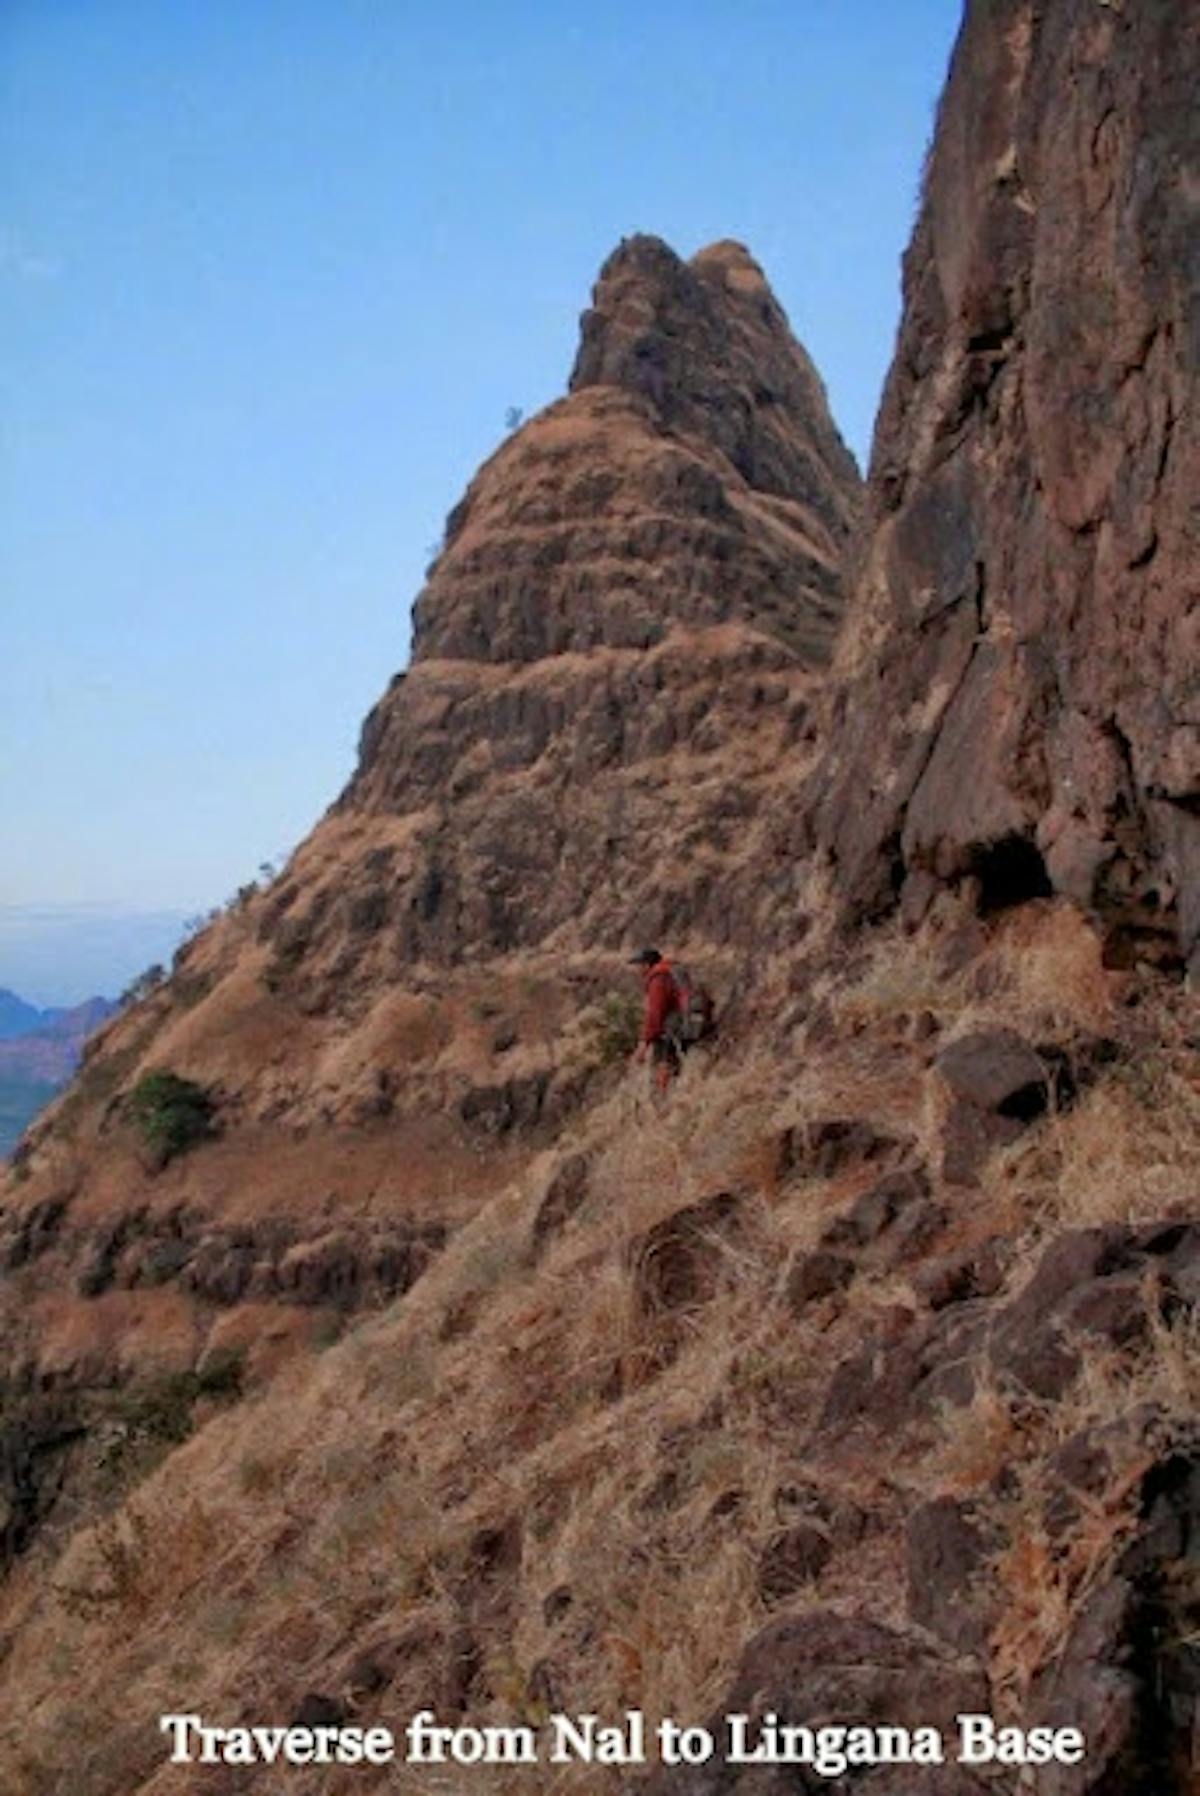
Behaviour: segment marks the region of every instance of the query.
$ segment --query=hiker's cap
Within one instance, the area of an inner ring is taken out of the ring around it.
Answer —
[[[662,959],[661,953],[657,949],[650,947],[645,947],[632,957],[629,964],[649,966],[656,964]]]

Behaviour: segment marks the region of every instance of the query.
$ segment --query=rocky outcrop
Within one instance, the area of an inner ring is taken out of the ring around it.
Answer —
[[[1159,1457],[1139,1480],[1135,1537],[1082,1609],[1056,1662],[1047,1666],[1035,1684],[1033,1713],[1038,1724],[1082,1726],[1090,1747],[1084,1764],[1074,1768],[1056,1767],[1045,1777],[1046,1796],[1117,1796],[1140,1791],[1186,1792],[1195,1778],[1194,1713],[1200,1678],[1195,1587],[1187,1569],[1200,1549],[1200,1450],[1194,1445]],[[1105,1466],[1095,1483],[1102,1495],[1113,1471]]]
[[[386,931],[398,962],[528,948],[548,939],[615,940],[634,934],[731,940],[795,898],[795,875],[770,787],[782,759],[812,758],[814,674],[827,664],[842,611],[843,564],[859,508],[859,476],[830,419],[821,383],[752,258],[737,244],[717,244],[686,263],[655,238],[632,237],[606,262],[584,323],[570,394],[524,426],[486,463],[448,520],[444,547],[414,608],[413,662],[366,720],[358,772],[338,806],[342,815],[412,818],[412,850],[394,857],[356,898],[357,949]],[[771,838],[772,884],[746,878],[748,844]],[[306,931],[303,952],[349,920],[332,901]]]
[[[605,385],[645,396],[668,429],[715,445],[755,492],[807,508],[835,548],[845,540],[858,473],[830,418],[824,388],[810,358],[795,338],[758,265],[741,244],[725,240],[700,251],[686,266],[655,238],[634,237],[623,244],[603,268],[592,308],[583,315],[580,346],[570,384],[572,392]]]
[[[765,1717],[786,1727],[831,1728],[830,1741],[839,1740],[834,1730],[866,1725],[896,1728],[937,1727],[953,1742],[956,1714],[986,1710],[986,1686],[977,1672],[936,1651],[918,1632],[904,1633],[860,1616],[850,1617],[818,1608],[769,1624],[747,1645],[722,1713],[710,1721],[710,1733],[724,1746],[729,1733],[724,1715],[745,1716],[749,1741],[757,1746]],[[883,1796],[914,1796],[938,1790],[949,1796],[979,1796],[988,1787],[980,1777],[952,1763],[926,1768],[886,1763],[866,1770],[840,1761],[834,1749],[818,1770],[811,1752],[807,1763],[779,1758],[773,1765],[764,1745],[761,1764],[730,1762],[724,1750],[701,1768],[661,1771],[647,1781],[652,1796],[787,1796],[788,1792],[824,1787],[841,1792],[863,1785]]]
[[[936,1263],[929,1263],[915,1281],[929,1311],[892,1305],[830,1377],[822,1418],[824,1429],[891,1428],[902,1418],[932,1414],[940,1403],[964,1404],[981,1383],[996,1381],[1045,1401],[1058,1401],[1078,1375],[1088,1353],[1102,1344],[1120,1351],[1146,1341],[1155,1322],[1175,1316],[1195,1303],[1200,1265],[1200,1227],[1167,1220],[1139,1226],[1116,1225],[1067,1231],[1054,1238],[1022,1292],[1005,1303],[997,1302],[1000,1279],[989,1254],[942,1262],[946,1283],[935,1275]]]
[[[814,788],[816,840],[831,853],[848,912],[861,918],[900,903],[916,918],[940,885],[973,879],[984,910],[1053,889],[1104,916],[1110,928],[1109,958],[1188,959],[1200,938],[1200,551],[1194,519],[1200,452],[1197,436],[1196,206],[1200,183],[1200,135],[1194,98],[1200,76],[1200,19],[1164,0],[1134,6],[1074,0],[1043,8],[1024,0],[978,0],[968,8],[939,115],[915,237],[905,260],[905,316],[876,431],[871,472],[872,537],[841,662],[847,679],[832,749]]]
[[[702,625],[739,620],[763,626],[817,664],[827,659],[841,611],[841,559],[857,513],[858,471],[832,424],[821,382],[752,257],[738,244],[717,244],[686,263],[655,237],[627,238],[604,265],[583,325],[569,396],[527,423],[486,463],[447,521],[444,547],[414,608],[414,664],[442,659],[519,663],[598,646],[647,649],[675,623]]]

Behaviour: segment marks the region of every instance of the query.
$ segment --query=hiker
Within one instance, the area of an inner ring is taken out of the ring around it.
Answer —
[[[660,1092],[665,1092],[672,1077],[680,1071],[681,1055],[676,1024],[681,1014],[680,993],[670,964],[657,949],[646,947],[632,958],[631,964],[641,967],[645,997],[645,1008],[641,1035],[634,1057],[640,1063],[650,1056],[653,1062],[655,1081]]]
[[[641,1037],[634,1057],[641,1061],[652,1055],[658,1089],[663,1093],[682,1066],[682,1055],[694,1044],[715,1035],[714,1001],[705,987],[694,980],[687,969],[673,965],[655,948],[644,948],[631,961],[642,969],[645,996],[645,1010]]]

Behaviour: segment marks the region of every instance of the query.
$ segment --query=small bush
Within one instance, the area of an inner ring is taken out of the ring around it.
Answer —
[[[324,1352],[338,1343],[345,1334],[346,1324],[344,1314],[327,1314],[320,1317],[314,1324],[310,1338],[310,1344],[315,1352]]]
[[[583,1028],[589,1060],[596,1065],[609,1066],[626,1059],[633,1053],[639,1041],[642,1007],[635,996],[613,992],[587,1012],[583,1020]]]
[[[121,994],[117,1002],[122,1008],[141,1001],[151,995],[163,985],[166,975],[162,964],[155,963],[139,974]]]
[[[179,1444],[192,1433],[192,1410],[197,1394],[197,1378],[195,1372],[170,1372],[156,1375],[117,1393],[110,1404],[111,1416],[124,1427],[126,1441]]]
[[[195,1394],[198,1398],[223,1401],[235,1401],[242,1395],[245,1364],[245,1350],[237,1346],[214,1348],[203,1359],[193,1374]]]
[[[158,1071],[144,1075],[136,1084],[128,1101],[128,1114],[137,1128],[156,1165],[160,1166],[213,1134],[213,1100],[204,1088],[170,1071]]]
[[[244,1350],[234,1347],[213,1349],[195,1369],[154,1374],[99,1398],[93,1421],[105,1441],[101,1465],[102,1488],[115,1500],[150,1473],[171,1449],[189,1438],[196,1427],[195,1407],[199,1401],[228,1404],[237,1402],[243,1394]]]

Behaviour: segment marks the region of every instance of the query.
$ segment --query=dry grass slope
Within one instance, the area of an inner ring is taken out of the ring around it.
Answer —
[[[617,1081],[558,1146],[539,1154],[480,1206],[410,1292],[318,1354],[293,1360],[239,1406],[219,1411],[109,1512],[17,1565],[4,1598],[1,1744],[3,1796],[155,1796],[223,1788],[216,1773],[167,1768],[150,1716],[184,1705],[217,1720],[288,1719],[309,1690],[398,1729],[416,1707],[535,1724],[555,1709],[704,1718],[728,1686],[742,1646],[766,1618],[816,1602],[901,1621],[906,1599],[895,1531],[914,1504],[941,1493],[979,1496],[1000,1539],[988,1576],[1006,1599],[988,1650],[995,1689],[1016,1709],[1132,1529],[1136,1482],[1151,1450],[1187,1430],[1200,1394],[1200,1339],[1193,1319],[1160,1320],[1135,1350],[1099,1346],[1060,1400],[1041,1403],[1002,1379],[982,1377],[966,1398],[875,1437],[817,1426],[833,1365],[914,1303],[911,1265],[865,1258],[851,1284],[798,1307],[789,1297],[789,1273],[877,1176],[871,1165],[813,1166],[802,1152],[829,1118],[852,1118],[925,1160],[946,1213],[939,1253],[1004,1237],[1009,1294],[1023,1288],[1045,1243],[1066,1227],[1181,1211],[1200,1160],[1200,1066],[1171,987],[1148,987],[1130,1009],[1130,978],[1103,970],[1093,934],[1068,908],[1048,903],[997,921],[955,973],[951,932],[883,936],[828,984],[786,1048],[762,1039],[690,1063],[664,1107],[632,1076]],[[1104,1068],[1072,1107],[1051,1114],[987,1162],[975,1189],[944,1189],[936,1176],[943,1093],[920,1018],[929,1012],[942,1039],[996,1023],[1068,1045],[1132,1029],[1135,1052]],[[1062,1538],[1046,1533],[1047,1467],[1056,1449],[1086,1428],[1117,1440],[1118,1483]],[[546,1767],[488,1774],[496,1792],[602,1788],[598,1775]],[[570,1156],[587,1166],[576,1208],[534,1245],[545,1193]],[[455,1780],[400,1772],[354,1775],[357,1791],[452,1789]],[[812,1561],[790,1580],[765,1573],[802,1523]],[[332,1796],[338,1775],[312,1773],[305,1787]],[[264,1771],[254,1789],[283,1792],[290,1779]]]

